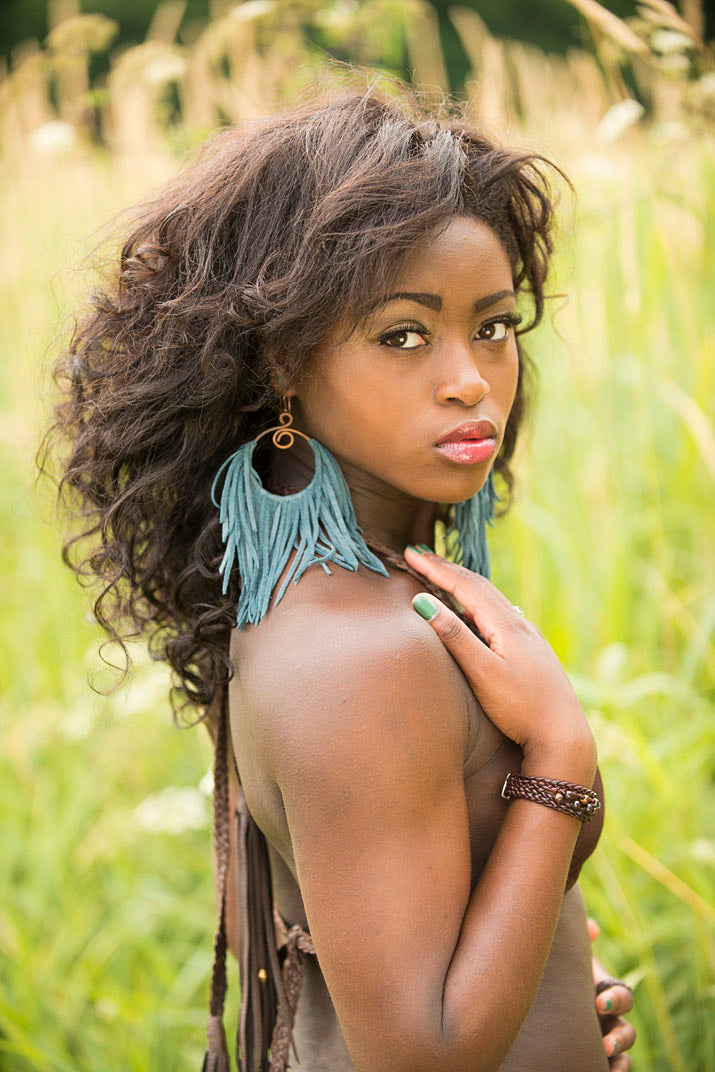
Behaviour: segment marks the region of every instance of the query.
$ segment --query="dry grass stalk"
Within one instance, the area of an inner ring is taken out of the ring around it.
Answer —
[[[602,69],[611,102],[617,102],[625,99],[630,95],[621,70],[622,51],[620,45],[610,36],[606,34],[598,27],[592,24],[590,28],[597,57]]]
[[[702,44],[702,35],[697,33],[693,25],[679,14],[674,5],[666,0],[644,0],[637,7],[638,14],[642,17],[659,25],[685,35]]]
[[[440,44],[437,12],[430,6],[421,0],[406,10],[404,24],[409,62],[414,81],[420,85],[427,96],[432,96],[439,100],[449,91],[449,81]]]
[[[548,56],[539,49],[517,41],[501,42],[494,39],[477,13],[462,7],[450,10],[450,16],[471,63],[474,82],[468,89],[471,108],[481,121],[499,130],[518,116],[521,126],[535,131],[557,123],[561,131],[570,130],[576,138],[587,129],[594,130],[610,105],[628,95],[620,70],[620,53],[616,54],[612,40],[593,27],[601,66],[587,53],[574,50],[566,60],[556,56]]]
[[[164,0],[158,6],[153,14],[147,35],[147,40],[156,40],[171,43],[175,41],[179,28],[187,7],[187,0]]]
[[[0,133],[6,150],[59,116],[72,126],[66,136],[102,134],[116,152],[166,152],[168,136],[180,128],[182,139],[197,140],[220,124],[250,119],[279,108],[326,68],[323,58],[308,44],[303,28],[322,9],[318,0],[294,0],[290,4],[262,0],[236,5],[228,0],[212,0],[213,18],[185,50],[173,45],[187,0],[165,0],[157,7],[146,42],[113,58],[106,84],[89,82],[89,53],[108,50],[114,24],[98,15],[77,15],[77,0],[52,0],[53,27],[45,50],[34,44],[16,52],[10,73],[0,85]],[[687,110],[687,79],[666,78],[646,42],[651,27],[684,33],[696,44],[692,27],[668,0],[642,0],[642,36],[595,0],[568,0],[587,19],[598,51],[598,62],[588,53],[573,50],[566,59],[549,56],[533,46],[493,38],[475,10],[453,7],[448,13],[471,62],[473,84],[466,89],[474,111],[482,122],[501,131],[511,121],[547,140],[555,130],[568,141],[590,136],[612,103],[629,95],[621,71],[624,50],[629,56],[640,88],[658,118],[680,118]],[[421,88],[438,101],[449,88],[440,42],[437,15],[424,0],[410,0],[401,8],[410,65]],[[343,11],[347,37],[363,25],[371,4],[380,10],[380,0],[362,0],[359,16]],[[705,106],[695,103],[693,110],[705,115]],[[89,106],[90,90],[101,90]],[[326,80],[340,80],[333,71]]]
[[[3,128],[6,123],[17,135],[36,129],[54,118],[54,114],[50,106],[48,94],[48,69],[47,56],[34,39],[27,39],[13,51],[13,72],[3,80],[0,98],[0,114],[3,118]],[[13,137],[6,137],[3,129],[3,146],[8,152],[14,141]]]
[[[571,75],[574,97],[579,101],[579,110],[582,116],[584,125],[590,128],[595,128],[601,120],[610,103],[601,70],[595,58],[590,54],[581,49],[570,49],[567,54],[567,62]]]
[[[467,93],[470,111],[484,126],[496,132],[502,131],[512,118],[514,92],[520,92],[515,79],[507,72],[505,45],[492,37],[483,21],[476,12],[465,8],[450,9],[450,18],[460,37],[471,66],[470,80],[467,85]]]
[[[109,102],[106,135],[112,149],[121,154],[144,154],[156,152],[162,141],[162,125],[159,118],[158,105],[170,75],[177,70],[176,63],[181,58],[177,50],[161,41],[153,40],[126,50],[115,60],[108,79]]]
[[[537,48],[517,41],[511,41],[505,47],[508,69],[512,83],[515,107],[522,125],[538,131],[545,107],[545,102],[550,98],[551,83],[551,61]]]
[[[701,43],[704,41],[705,30],[706,24],[704,6],[701,0],[681,0],[681,5],[683,16],[686,21],[693,31],[697,40]]]
[[[484,42],[482,54],[482,65],[478,90],[472,97],[472,102],[483,126],[496,135],[504,136],[505,129],[512,123],[512,91],[505,64],[505,54],[504,43],[489,35]]]
[[[490,35],[486,25],[475,10],[459,7],[450,8],[450,20],[457,31],[470,63],[473,76],[477,77],[482,65],[482,54],[485,42]]]
[[[646,59],[650,58],[650,51],[646,43],[632,30],[630,26],[595,0],[566,0],[580,12],[592,28],[596,29],[616,43],[627,53],[637,55]]]
[[[95,123],[89,103],[90,80],[89,63],[91,54],[105,52],[114,39],[119,28],[116,22],[100,14],[74,15],[53,27],[47,38],[49,62],[55,85],[55,94],[61,119],[73,125],[76,129],[91,131]]]
[[[50,31],[65,21],[81,14],[80,0],[47,0],[47,20]]]
[[[631,837],[623,832],[616,837],[619,847],[625,853],[655,880],[666,888],[675,897],[682,901],[697,915],[706,920],[715,921],[715,908],[706,900]]]

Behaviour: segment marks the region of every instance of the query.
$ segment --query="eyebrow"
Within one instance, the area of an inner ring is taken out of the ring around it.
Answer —
[[[409,300],[425,306],[437,312],[442,310],[442,300],[440,296],[434,294],[417,292],[396,292],[378,300],[372,308],[376,308],[397,300]],[[501,290],[478,300],[474,304],[474,311],[478,313],[490,307],[504,298],[516,298],[514,291],[508,290]]]

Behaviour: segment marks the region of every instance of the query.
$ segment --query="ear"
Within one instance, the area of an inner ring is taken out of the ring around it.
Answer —
[[[292,379],[288,375],[283,362],[279,359],[276,364],[270,375],[270,385],[285,399],[289,399],[296,396],[296,389]]]

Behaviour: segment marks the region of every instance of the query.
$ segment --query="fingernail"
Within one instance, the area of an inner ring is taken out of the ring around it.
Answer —
[[[438,611],[438,607],[432,598],[425,594],[419,594],[412,600],[412,605],[415,610],[421,617],[427,621],[432,620],[436,615]]]
[[[608,1012],[613,1008],[613,1003],[611,998],[605,998],[602,1007],[604,1012]]]
[[[611,1056],[616,1056],[618,1053],[620,1048],[620,1044],[618,1040],[615,1040],[612,1047]]]
[[[407,549],[412,551],[418,554],[424,553],[420,550],[419,546],[413,545],[407,545]]]
[[[420,553],[431,553],[431,549],[427,544],[422,543],[417,545],[417,549],[418,549]]]

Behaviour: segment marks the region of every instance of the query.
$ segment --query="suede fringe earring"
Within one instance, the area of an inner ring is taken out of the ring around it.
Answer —
[[[294,550],[295,556],[272,605],[279,604],[291,580],[295,585],[310,566],[319,565],[330,575],[330,563],[355,572],[360,564],[387,577],[388,573],[382,562],[367,546],[357,523],[347,484],[336,460],[319,442],[292,427],[293,419],[287,399],[277,425],[266,430],[252,441],[243,445],[225,461],[217,473],[211,489],[212,502],[219,508],[225,552],[220,567],[225,595],[233,567],[237,565],[241,583],[237,612],[237,626],[240,630],[248,623],[257,625],[268,612],[273,592]],[[259,441],[269,433],[277,449],[291,449],[297,435],[307,440],[313,450],[315,469],[313,478],[305,488],[295,494],[277,495],[265,490],[252,464],[253,455]],[[220,501],[216,498],[218,486],[223,479]]]
[[[486,537],[486,528],[493,523],[495,508],[498,498],[494,483],[493,474],[491,470],[486,482],[477,494],[462,502],[455,504],[452,522],[445,535],[446,545],[457,562],[489,579],[491,575],[488,547]]]

